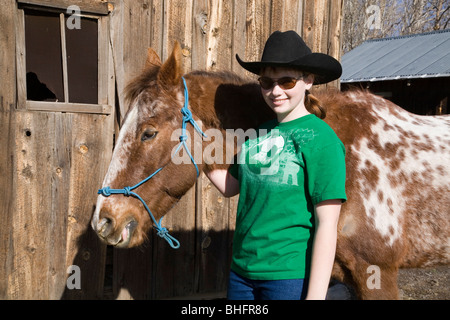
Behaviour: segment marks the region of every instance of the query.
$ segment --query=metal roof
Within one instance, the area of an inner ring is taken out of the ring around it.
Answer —
[[[342,60],[343,73],[341,77],[341,83],[406,79],[440,77],[450,77],[450,29],[444,30],[412,35],[379,39],[369,40],[354,49],[343,55]]]

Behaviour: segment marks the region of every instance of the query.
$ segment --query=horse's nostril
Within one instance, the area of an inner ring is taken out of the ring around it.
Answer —
[[[102,218],[98,224],[97,229],[98,234],[104,238],[105,238],[112,232],[113,228],[113,224],[111,219],[107,218]]]

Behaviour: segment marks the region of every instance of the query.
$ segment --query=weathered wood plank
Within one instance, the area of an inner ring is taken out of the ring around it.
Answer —
[[[164,0],[153,0],[151,6],[151,13],[150,11],[151,22],[150,31],[151,29],[150,40],[150,45],[158,54],[162,59],[163,53],[163,47],[165,43],[163,38],[164,22]]]
[[[329,23],[328,34],[327,36],[329,44],[327,48],[327,52],[326,53],[336,58],[336,59],[340,59],[341,53],[341,41],[342,29],[341,18],[343,7],[343,0],[337,1],[330,1]]]
[[[0,146],[2,146],[2,152],[0,152],[0,263],[0,299],[9,299],[9,276],[11,272],[13,254],[11,247],[14,235],[11,228],[13,216],[15,211],[14,200],[16,194],[14,176],[15,169],[14,156],[14,141],[15,115],[14,110],[16,106],[16,63],[15,65],[16,57],[15,49],[16,39],[15,27],[16,13],[16,4],[14,0],[3,1],[0,13],[0,51],[0,77],[2,84],[0,87]]]
[[[225,290],[228,278],[229,254],[228,245],[231,241],[228,237],[228,206],[229,200],[224,198],[215,188],[211,188],[211,184],[204,174],[198,179],[197,198],[197,247],[197,273],[196,282],[198,293],[211,292]],[[206,45],[205,59],[203,68],[207,70],[231,70],[234,58],[233,53],[233,43],[234,35],[232,31],[234,23],[233,17],[234,3],[230,1],[215,1],[209,2],[206,18],[203,28]]]
[[[314,34],[316,31],[314,27],[315,18],[314,13],[315,11],[316,1],[310,1],[306,3],[305,2],[303,9],[303,18],[302,33],[302,37],[306,44],[313,50],[314,48]]]
[[[41,111],[45,112],[49,111],[58,112],[77,113],[104,114],[108,115],[113,113],[113,107],[110,105],[99,105],[89,104],[67,103],[61,103],[38,101],[26,101],[26,109],[32,111]]]
[[[15,26],[15,34],[16,40],[15,44],[17,52],[16,57],[17,98],[17,104],[16,108],[21,109],[25,109],[26,105],[27,88],[26,87],[26,61],[25,38],[25,25],[24,10],[18,10],[15,13],[15,19],[12,25]]]
[[[14,299],[45,299],[47,292],[43,285],[44,281],[42,271],[48,258],[48,248],[46,244],[46,235],[41,223],[48,222],[47,215],[50,205],[51,185],[47,175],[48,170],[45,150],[36,151],[36,145],[42,145],[38,141],[45,136],[44,131],[38,131],[31,116],[25,112],[17,115],[16,139],[15,143],[16,167],[18,171],[15,206],[17,209],[13,218],[12,228],[14,233],[14,248],[13,264],[10,276],[9,296]],[[38,127],[49,128],[48,118],[44,117],[38,121]],[[39,161],[37,157],[43,157],[46,161]],[[36,180],[41,179],[41,185],[37,185]],[[41,216],[40,208],[44,211]],[[43,194],[50,195],[44,198]],[[42,193],[37,192],[39,189]]]
[[[300,30],[297,30],[298,24],[299,15],[298,14],[300,4],[301,6],[301,1],[293,0],[272,0],[271,19],[271,33],[277,30],[281,31],[294,30],[300,33]]]
[[[66,270],[71,265],[79,266],[81,273],[81,290],[70,290],[66,289],[62,297],[66,299],[95,299],[102,298],[106,251],[106,246],[102,244],[90,226],[90,220],[94,211],[97,197],[96,190],[100,188],[103,178],[108,166],[112,153],[114,122],[114,116],[77,114],[72,116],[71,134],[70,141],[66,143],[70,152],[70,182],[67,201],[68,209],[67,213],[66,258]]]
[[[180,201],[163,219],[163,224],[180,243],[180,248],[175,250],[168,245],[168,243],[153,233],[153,245],[152,296],[155,299],[161,299],[169,297],[185,296],[196,292],[195,273],[196,264],[195,266],[196,245],[197,241],[195,231],[195,187],[193,187]]]
[[[232,30],[233,8],[231,1],[210,0],[210,3],[208,13],[208,29],[206,34],[207,40],[206,65],[206,70],[231,70],[231,65],[232,42],[233,34],[229,31]]]
[[[184,296],[195,292],[195,263],[196,245],[195,228],[196,220],[195,187],[193,187],[163,219],[163,226],[169,229],[174,236],[181,243],[181,247],[175,250],[153,232],[152,235],[153,239],[152,290],[152,297],[157,299],[178,296]],[[182,69],[184,73],[191,71],[192,61],[192,47],[194,22],[192,17],[194,8],[192,0],[171,0],[165,2],[164,13],[164,20],[168,22],[164,27],[164,34],[167,38],[163,51],[164,55],[169,55],[172,51],[175,39],[180,43],[182,50]],[[191,136],[196,133],[191,132]]]
[[[123,53],[122,62],[126,71],[123,80],[125,85],[135,77],[140,74],[144,66],[147,55],[147,49],[150,45],[151,19],[150,13],[151,7],[151,0],[139,0],[135,1],[126,1],[122,6],[122,22],[123,42],[118,44],[123,46]]]
[[[113,255],[113,294],[115,299],[124,300],[137,299],[135,300],[151,299],[152,283],[152,243],[151,241],[142,247],[126,250],[114,250]]]
[[[191,66],[192,70],[200,70],[206,68],[206,55],[208,43],[209,26],[209,21],[208,0],[196,0],[193,4],[193,11],[192,48],[191,53],[192,57]]]
[[[246,8],[247,10],[246,2],[239,0],[233,0],[233,14],[232,41],[231,64],[231,70],[236,73],[242,76],[246,73],[238,63],[235,57],[237,53],[241,58],[245,57],[246,45],[246,30],[247,26],[246,21]]]
[[[51,155],[50,166],[48,173],[49,183],[51,186],[51,194],[47,195],[50,200],[50,207],[44,210],[48,210],[47,217],[48,221],[42,232],[46,232],[47,242],[46,244],[49,256],[46,268],[46,272],[41,272],[47,275],[48,299],[59,299],[65,287],[64,284],[67,277],[66,273],[67,235],[67,222],[69,207],[68,197],[70,192],[70,174],[72,161],[71,156],[71,132],[73,116],[70,114],[55,113],[52,131],[48,132],[49,136],[49,141],[53,141],[54,145],[49,153]],[[40,144],[42,149],[42,143],[46,144],[43,139]],[[38,185],[43,181],[37,181]]]
[[[113,101],[108,101],[109,94],[108,89],[111,82],[111,78],[114,73],[112,68],[109,67],[113,66],[110,60],[110,46],[109,17],[104,17],[98,20],[98,56],[100,57],[98,63],[98,104],[103,105],[108,105],[108,103],[114,105]],[[115,97],[113,93],[111,97]],[[114,84],[114,80],[112,83]]]
[[[342,36],[342,28],[341,19],[343,7],[343,0],[339,1],[331,1],[330,4],[329,21],[328,36],[327,34],[328,42],[327,51],[326,53],[340,60],[341,56]],[[327,87],[333,87],[340,88],[340,81],[339,79],[327,84]]]
[[[118,98],[118,122],[121,123],[127,111],[127,106],[125,106],[124,99],[122,93],[126,85],[125,68],[123,61],[124,57],[124,46],[123,48],[124,40],[123,26],[124,14],[124,5],[123,0],[118,0],[115,4],[110,16],[110,38],[115,78],[116,82],[116,90]]]
[[[327,45],[328,47],[328,36],[329,20],[330,0],[321,0],[316,2],[314,13],[314,27],[316,31],[314,34],[314,43],[311,49],[316,52],[322,52],[326,53],[328,50]]]
[[[257,61],[261,58],[265,42],[270,34],[270,13],[271,9],[270,2],[264,1],[251,0],[247,1],[246,16],[246,43],[245,56],[241,58],[245,61]],[[245,74],[249,75],[253,79],[256,77],[245,70]]]
[[[220,194],[205,175],[201,175],[202,182],[201,205],[201,214],[198,219],[200,227],[198,231],[200,248],[199,253],[199,278],[198,282],[199,288],[199,292],[209,292],[226,290],[230,263],[231,249],[229,245],[233,239],[229,237],[228,229],[234,229],[234,221],[230,224],[229,214],[230,199],[227,199]]]
[[[192,48],[192,37],[193,21],[192,17],[193,11],[193,0],[172,0],[166,1],[165,18],[168,23],[165,28],[165,34],[167,37],[167,41],[163,51],[167,56],[172,52],[174,43],[176,40],[180,43],[182,50],[182,71],[185,73],[191,70]]]

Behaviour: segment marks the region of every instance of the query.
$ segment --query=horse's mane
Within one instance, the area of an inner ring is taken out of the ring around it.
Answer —
[[[220,80],[225,83],[230,84],[240,85],[251,82],[247,79],[245,79],[241,77],[235,73],[228,71],[212,71],[196,70],[189,73],[188,74],[188,75],[205,77],[208,78],[215,78]]]
[[[139,95],[139,94],[153,86],[156,82],[157,77],[160,67],[158,66],[153,66],[145,69],[141,74],[136,77],[125,87],[124,92],[125,101],[130,103],[136,99]]]
[[[139,75],[129,82],[129,84],[125,87],[124,92],[125,99],[129,104],[133,101],[138,97],[140,93],[148,89],[155,84],[160,67],[158,66],[153,66],[147,68]],[[194,70],[196,71],[189,72],[186,76],[199,76],[209,78],[214,78],[220,80],[224,83],[231,84],[240,85],[252,82],[247,79],[244,79],[238,75],[232,72],[226,71],[216,71]]]

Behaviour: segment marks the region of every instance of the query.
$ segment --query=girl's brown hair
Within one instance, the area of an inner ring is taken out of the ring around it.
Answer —
[[[324,119],[326,116],[326,110],[318,99],[307,90],[306,89],[305,95],[305,99],[304,103],[306,108],[308,112],[314,114],[321,119]]]

